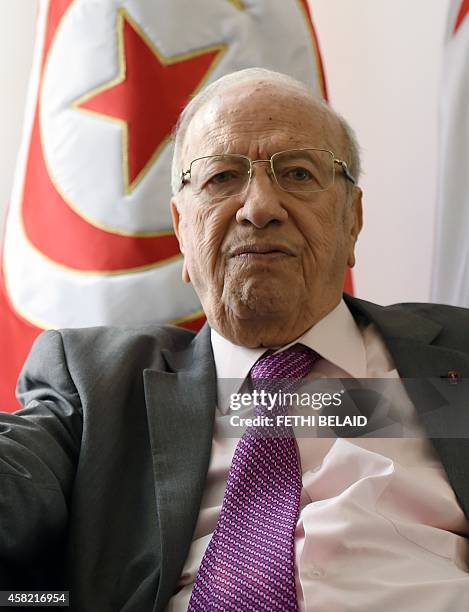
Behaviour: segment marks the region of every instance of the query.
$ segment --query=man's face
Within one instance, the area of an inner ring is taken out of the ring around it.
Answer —
[[[211,326],[233,342],[246,346],[276,346],[294,340],[336,306],[340,299],[347,265],[354,265],[354,244],[361,227],[361,191],[357,188],[348,189],[339,169],[333,186],[327,190],[299,196],[282,190],[268,174],[269,164],[256,164],[254,176],[245,194],[213,201],[192,188],[189,182],[172,202],[174,224],[184,257],[184,280],[192,282]],[[207,155],[234,153],[245,155],[253,159],[268,159],[273,154],[283,150],[309,147],[330,149],[341,159],[345,154],[341,131],[335,120],[319,106],[303,95],[275,84],[250,82],[231,89],[200,108],[190,122],[182,148],[182,169],[187,170],[192,159]]]

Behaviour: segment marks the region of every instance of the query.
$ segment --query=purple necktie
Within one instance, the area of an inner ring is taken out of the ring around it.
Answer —
[[[291,428],[281,425],[277,427],[249,427],[236,447],[229,473],[223,502],[217,524],[201,563],[194,585],[188,608],[189,612],[234,611],[245,612],[250,611],[283,612],[298,611],[295,582],[294,535],[298,514],[302,483],[295,439]],[[251,379],[254,390],[291,392],[309,372],[318,356],[313,350],[299,344],[287,350],[261,358],[251,369]],[[276,405],[271,412],[262,406],[256,406],[256,415],[273,417],[286,413],[288,408]]]

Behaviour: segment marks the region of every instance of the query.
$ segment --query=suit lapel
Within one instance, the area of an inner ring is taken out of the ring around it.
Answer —
[[[431,431],[445,432],[448,427],[448,437],[431,437],[431,441],[437,452],[465,514],[469,519],[469,489],[467,485],[467,467],[469,463],[469,439],[450,437],[450,433],[455,431],[453,419],[455,415],[447,405],[447,401],[430,379],[438,380],[452,370],[456,371],[464,378],[469,378],[469,359],[468,354],[438,345],[438,336],[442,329],[440,325],[429,319],[398,307],[383,307],[344,295],[344,299],[355,318],[375,323],[394,361],[408,393],[424,426]]]
[[[149,426],[161,547],[161,566],[160,579],[154,611],[162,609],[173,592],[189,550],[198,514],[210,457],[216,401],[216,375],[210,340],[210,329],[206,325],[185,350],[178,352],[163,351],[168,370],[144,370],[145,394]]]

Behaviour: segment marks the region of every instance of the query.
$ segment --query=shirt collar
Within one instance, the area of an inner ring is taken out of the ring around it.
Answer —
[[[211,331],[211,339],[216,369],[218,379],[227,379],[232,378],[244,380],[252,367],[263,353],[268,349],[264,348],[248,348],[234,344],[222,336],[212,328]]]
[[[358,326],[344,301],[342,299],[337,306],[322,319],[307,331],[299,338],[290,344],[301,343],[318,352],[322,357],[340,368],[350,375],[355,378],[367,378],[367,366],[366,353],[362,335]]]

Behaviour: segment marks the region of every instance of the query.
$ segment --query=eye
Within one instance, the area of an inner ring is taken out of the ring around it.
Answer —
[[[222,184],[236,179],[237,177],[236,173],[231,170],[225,170],[220,172],[219,172],[211,177],[208,181],[208,183],[217,184]]]
[[[305,182],[311,180],[313,176],[310,171],[303,167],[299,166],[292,168],[288,169],[284,174],[285,178],[297,182]]]

